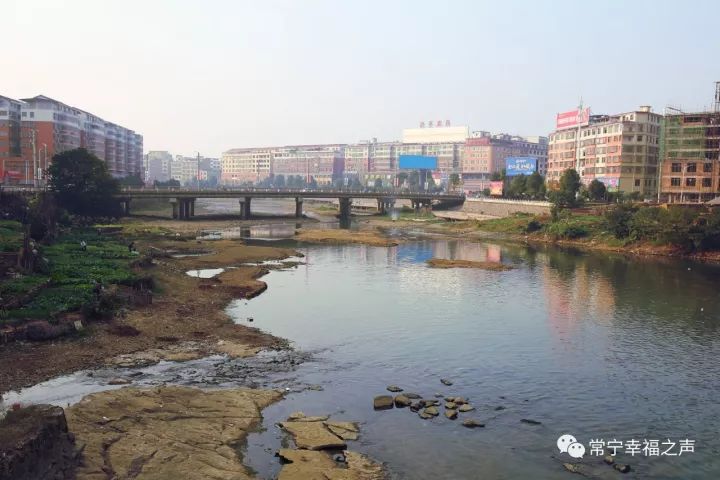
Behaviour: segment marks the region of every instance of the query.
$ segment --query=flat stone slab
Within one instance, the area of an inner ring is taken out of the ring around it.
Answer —
[[[359,429],[357,424],[353,422],[333,421],[326,421],[324,423],[331,432],[344,440],[357,440],[359,433]]]
[[[293,436],[295,443],[299,449],[318,450],[337,448],[338,449],[343,449],[347,447],[345,441],[333,433],[321,422],[313,422],[294,421],[290,422],[282,422],[278,425]]]

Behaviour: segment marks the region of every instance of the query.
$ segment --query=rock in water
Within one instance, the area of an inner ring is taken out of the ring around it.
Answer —
[[[573,464],[569,463],[563,463],[563,467],[568,471],[572,473],[580,473],[580,471],[579,467]]]
[[[377,410],[391,409],[393,406],[394,400],[392,396],[386,395],[383,395],[374,397],[374,409]]]
[[[424,407],[439,405],[439,401],[434,399],[423,399],[419,401],[420,405]]]
[[[453,409],[446,409],[445,411],[445,415],[447,418],[452,420],[453,419],[457,418],[457,410]]]
[[[603,460],[606,464],[611,465],[615,463],[614,458],[612,455],[606,455]]]
[[[472,419],[467,419],[462,422],[462,425],[468,428],[476,428],[485,427],[484,423],[477,422],[476,420]]]
[[[403,391],[403,389],[395,385],[390,385],[386,387],[387,390],[394,393],[401,392]]]
[[[409,406],[410,410],[414,412],[418,412],[422,407],[419,401],[414,403]]]
[[[351,422],[333,421],[326,421],[324,423],[330,431],[336,435],[344,440],[357,440],[358,438],[359,429],[356,423]]]
[[[627,473],[631,471],[631,469],[630,465],[624,464],[614,464],[613,467],[616,470],[622,473]]]
[[[455,397],[452,401],[458,405],[460,405],[468,403],[468,401],[466,398],[462,397]]]
[[[523,423],[534,425],[540,425],[542,422],[530,419],[526,419],[522,418],[524,419],[519,420]]]
[[[419,394],[413,393],[409,393],[409,392],[404,394],[407,398],[412,399],[418,399],[422,398]]]
[[[456,404],[453,402],[448,401],[448,402],[445,403],[445,408],[448,409],[454,409],[456,408]]]
[[[397,395],[394,399],[394,403],[396,407],[401,408],[409,406],[413,403],[412,402],[406,395],[400,394],[401,395]]]
[[[346,448],[345,441],[333,433],[321,422],[299,422],[280,422],[280,427],[287,431],[292,435],[296,445],[299,449],[317,450],[341,448]]]
[[[438,416],[440,414],[439,413],[438,409],[434,406],[431,406],[427,407],[422,411],[428,415],[434,416]]]
[[[131,380],[123,378],[118,377],[111,379],[108,383],[108,385],[127,385],[131,383]]]
[[[505,407],[503,406],[498,406],[493,410],[498,411],[505,410]]]
[[[458,409],[460,413],[461,412],[468,412],[474,410],[475,408],[469,404],[461,404]]]
[[[453,382],[451,380],[444,378],[443,378],[440,380],[444,385],[449,386],[453,385]]]

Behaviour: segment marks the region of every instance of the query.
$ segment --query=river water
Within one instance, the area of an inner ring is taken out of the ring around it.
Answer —
[[[633,471],[622,478],[720,479],[720,368],[720,300],[717,294],[720,267],[677,260],[627,258],[613,255],[459,240],[416,238],[391,248],[360,246],[293,246],[304,254],[306,264],[266,275],[268,290],[257,298],[232,302],[227,311],[240,324],[253,317],[252,325],[292,341],[296,349],[313,355],[287,361],[270,354],[231,361],[218,356],[185,363],[166,362],[134,372],[133,382],[137,387],[165,383],[221,388],[243,385],[289,389],[286,399],[265,409],[263,429],[249,437],[243,460],[263,478],[273,478],[281,468],[274,454],[286,438],[275,424],[296,410],[361,422],[361,439],[348,446],[385,463],[394,479],[539,479],[572,478],[561,465],[572,458],[556,449],[557,438],[571,433],[588,450],[583,461],[593,478],[617,478],[622,475],[590,455],[590,440],[659,441],[662,452],[679,454],[681,440],[693,440],[695,451],[676,456],[618,453],[619,461],[631,464]],[[443,416],[425,421],[406,408],[374,412],[371,401],[391,383],[430,399],[436,394],[467,397],[476,409],[452,422]],[[5,397],[5,401],[71,403],[90,392],[108,388],[107,379],[129,372],[108,369],[69,375]],[[431,269],[424,262],[431,257],[501,262],[515,268],[501,272],[470,269]],[[460,425],[463,417],[485,422],[486,428],[468,429]],[[452,379],[453,386],[442,385],[440,378]],[[542,423],[531,425],[520,420],[531,419]]]
[[[630,464],[637,478],[720,479],[719,403],[720,381],[720,300],[717,295],[718,267],[680,261],[639,260],[613,256],[449,240],[421,240],[390,248],[352,246],[304,248],[307,264],[292,271],[271,272],[266,278],[270,290],[250,302],[236,302],[228,310],[238,321],[253,316],[256,327],[293,341],[298,349],[318,351],[316,361],[303,364],[295,374],[306,383],[320,385],[324,390],[296,393],[265,411],[265,431],[250,437],[249,463],[268,478],[278,471],[277,459],[261,452],[278,448],[282,434],[273,424],[295,410],[362,421],[363,436],[357,448],[386,463],[396,479],[557,478],[566,475],[560,461],[573,460],[555,447],[561,434],[572,434],[590,451],[589,440],[640,442],[659,439],[662,455],[618,453],[619,460]],[[378,412],[372,410],[372,396],[383,394],[390,383],[431,398],[435,393],[468,396],[477,410],[462,416],[486,422],[486,428],[470,430],[442,416],[427,422],[405,408]],[[460,269],[429,269],[424,262],[431,257],[499,261],[516,267],[506,272]],[[619,473],[600,464],[591,470],[597,478],[616,478]],[[685,439],[694,441],[694,452],[672,457]],[[600,459],[587,455],[582,462],[594,466]],[[440,383],[440,377],[453,380],[451,388]],[[541,421],[541,425],[524,424],[521,419]]]

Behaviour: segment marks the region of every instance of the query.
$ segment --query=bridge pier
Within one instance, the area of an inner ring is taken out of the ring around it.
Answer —
[[[189,215],[190,217],[194,217],[195,215],[195,199],[190,199],[189,204]]]
[[[130,203],[131,199],[129,198],[124,198],[120,200],[120,205],[124,216],[129,216],[130,214]]]
[[[251,197],[245,197],[239,200],[240,207],[241,219],[247,220],[251,218]]]
[[[341,223],[350,221],[352,198],[342,197],[339,200],[339,216]]]
[[[378,205],[377,209],[379,214],[381,215],[385,215],[386,213],[386,202],[382,199],[378,198],[377,201],[377,205]]]
[[[172,210],[172,218],[174,219],[178,219],[179,215],[179,205],[177,199],[172,199],[168,202],[171,204]]]
[[[303,198],[299,197],[295,197],[295,217],[300,219],[303,215]]]

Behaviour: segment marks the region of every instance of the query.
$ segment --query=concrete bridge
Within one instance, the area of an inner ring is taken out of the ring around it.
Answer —
[[[464,195],[455,193],[436,193],[403,191],[389,192],[373,192],[362,190],[333,190],[287,189],[203,189],[199,190],[181,189],[146,189],[126,189],[116,196],[122,203],[126,215],[130,213],[130,204],[133,198],[167,198],[172,207],[173,218],[187,220],[195,215],[195,201],[199,198],[238,198],[241,217],[248,220],[251,216],[251,202],[253,198],[290,198],[296,201],[295,217],[302,217],[303,198],[319,198],[317,199],[335,198],[339,199],[339,214],[341,221],[349,219],[353,198],[365,198],[376,199],[379,213],[385,213],[394,203],[398,199],[410,200],[414,209],[419,210],[424,207],[431,208],[433,204],[460,205],[465,201]]]

